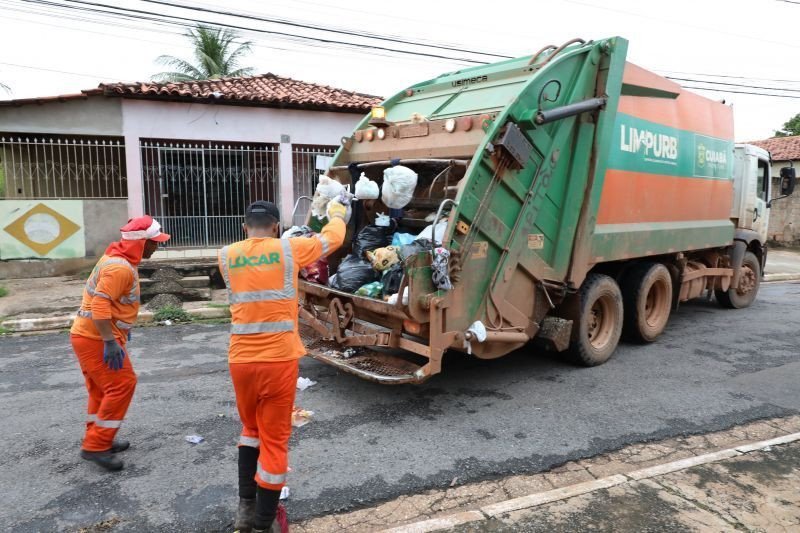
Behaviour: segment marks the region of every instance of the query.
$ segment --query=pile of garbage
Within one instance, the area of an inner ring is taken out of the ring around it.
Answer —
[[[405,271],[404,264],[410,258],[422,252],[432,253],[433,284],[439,289],[448,290],[452,288],[448,273],[449,252],[441,246],[447,223],[446,219],[431,224],[417,235],[398,231],[398,221],[385,214],[377,214],[373,223],[363,227],[353,239],[351,252],[340,263],[336,272],[329,276],[327,259],[323,259],[301,271],[300,276],[304,279],[355,295],[384,300],[392,304],[396,303]],[[380,191],[377,183],[371,180],[363,173],[355,184],[355,194],[350,196],[353,201],[380,199],[390,210],[400,210],[407,206],[412,200],[417,183],[417,173],[406,167],[399,165],[384,169],[383,185]],[[319,219],[325,219],[329,200],[349,195],[349,191],[345,186],[330,177],[322,176],[312,201],[311,214]],[[307,226],[296,226],[284,233],[283,237],[312,237],[315,233]],[[404,305],[408,303],[407,288],[402,296]]]

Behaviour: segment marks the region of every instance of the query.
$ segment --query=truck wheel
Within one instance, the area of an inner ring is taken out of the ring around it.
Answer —
[[[589,274],[582,285],[578,295],[577,308],[573,317],[573,333],[569,351],[572,358],[576,363],[586,366],[600,365],[609,359],[618,345],[622,330],[623,320],[623,309],[622,296],[618,285],[611,277],[600,274]]]
[[[733,309],[740,309],[748,307],[752,304],[756,297],[760,286],[761,276],[761,271],[760,264],[756,255],[748,251],[744,257],[742,269],[737,287],[731,287],[726,291],[715,290],[715,294],[718,302],[722,307]]]
[[[664,331],[670,315],[673,297],[672,286],[672,280],[669,270],[661,263],[644,263],[635,267],[626,274],[622,289],[624,309],[624,321],[623,332],[626,337],[638,342],[652,342]]]

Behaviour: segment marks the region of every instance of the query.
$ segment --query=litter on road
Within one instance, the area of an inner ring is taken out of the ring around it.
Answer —
[[[282,487],[279,499],[281,500],[285,500],[289,498],[290,496],[290,490],[288,486],[283,486],[285,487]]]
[[[311,417],[313,417],[314,413],[313,411],[307,410],[297,407],[295,407],[292,413],[292,425],[298,428],[302,427],[310,422]]]
[[[312,386],[318,383],[308,378],[298,377],[297,381],[297,385],[296,385],[298,390],[303,391],[307,389]]]
[[[197,444],[202,443],[205,439],[202,437],[198,435],[190,435],[185,437],[186,441],[192,444]]]

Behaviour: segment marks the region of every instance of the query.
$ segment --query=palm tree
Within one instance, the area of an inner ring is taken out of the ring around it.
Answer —
[[[229,29],[215,28],[200,25],[187,31],[186,35],[191,42],[194,49],[195,64],[167,54],[157,57],[156,62],[167,67],[172,70],[158,73],[152,76],[153,81],[162,82],[175,81],[179,82],[229,77],[247,76],[253,74],[253,69],[248,67],[244,68],[239,66],[241,58],[246,54],[251,52],[252,41],[242,42],[238,44],[234,42],[240,36],[235,32]]]

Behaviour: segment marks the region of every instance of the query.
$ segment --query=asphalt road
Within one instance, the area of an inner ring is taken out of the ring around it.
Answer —
[[[542,471],[569,460],[593,455],[639,441],[717,430],[759,418],[800,413],[800,284],[767,284],[752,309],[726,311],[707,301],[683,306],[673,317],[667,332],[657,343],[647,346],[622,345],[610,363],[593,369],[576,368],[552,357],[525,350],[495,361],[479,361],[456,354],[448,357],[443,374],[420,386],[388,387],[365,382],[309,359],[301,362],[301,374],[319,383],[298,396],[298,405],[316,412],[312,423],[295,431],[292,442],[289,513],[294,520],[362,506],[428,488],[448,486],[456,476],[460,483],[517,473]],[[0,524],[12,531],[72,530],[117,517],[113,531],[224,531],[231,523],[236,497],[235,443],[239,429],[226,363],[226,326],[195,325],[137,329],[131,349],[140,384],[121,434],[133,442],[124,472],[109,475],[77,458],[87,395],[66,334],[0,339]],[[196,433],[206,439],[201,445],[188,444],[183,438]]]

